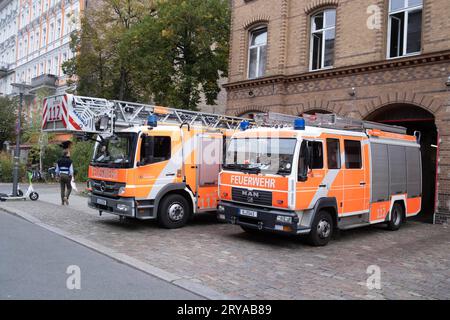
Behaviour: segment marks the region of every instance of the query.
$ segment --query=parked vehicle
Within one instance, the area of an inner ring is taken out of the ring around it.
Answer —
[[[257,121],[260,125],[235,133],[231,140],[219,180],[219,198],[218,215],[220,219],[239,225],[246,231],[270,231],[296,235],[300,234],[307,235],[310,243],[319,246],[327,244],[336,229],[347,229],[385,222],[390,230],[398,230],[405,219],[418,214],[421,208],[422,185],[421,180],[421,157],[419,136],[407,135],[405,128],[321,114],[299,118],[276,114],[265,114]]]
[[[53,166],[53,167],[48,168],[47,171],[47,180],[54,181],[58,180],[57,179],[56,172],[56,167]]]
[[[37,166],[32,166],[32,168],[30,171],[31,176],[31,180],[34,182],[47,182],[46,176],[45,173],[41,172]]]
[[[222,159],[226,136],[231,136],[244,119],[233,117],[133,103],[65,94],[46,98],[44,102],[43,121],[43,130],[53,132],[68,132],[95,135],[96,144],[93,158],[90,164],[88,188],[90,192],[88,205],[101,213],[105,212],[139,219],[157,219],[162,226],[168,228],[176,228],[184,226],[192,214],[200,212],[216,212],[218,193],[218,176]]]

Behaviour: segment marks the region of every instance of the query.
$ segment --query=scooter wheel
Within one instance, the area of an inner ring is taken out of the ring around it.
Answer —
[[[33,201],[35,201],[39,199],[39,194],[36,192],[32,192],[31,194],[30,192],[29,198]]]

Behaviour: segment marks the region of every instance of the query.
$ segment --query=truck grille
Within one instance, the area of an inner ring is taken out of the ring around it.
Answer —
[[[255,190],[251,190],[242,188],[232,188],[232,200],[236,201],[243,202],[250,204],[255,204],[259,205],[272,206],[272,192],[268,191]]]
[[[117,197],[120,187],[124,187],[125,183],[114,182],[106,181],[95,180],[91,180],[92,192],[95,194],[113,197]]]

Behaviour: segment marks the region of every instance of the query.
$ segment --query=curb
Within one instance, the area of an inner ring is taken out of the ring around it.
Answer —
[[[102,245],[72,234],[58,228],[46,224],[31,215],[20,210],[5,208],[0,205],[0,210],[19,217],[25,220],[72,241],[127,265],[145,273],[177,286],[209,300],[229,300],[230,298],[223,294],[211,288],[189,279],[163,270],[157,267],[151,265],[129,256],[118,252]]]

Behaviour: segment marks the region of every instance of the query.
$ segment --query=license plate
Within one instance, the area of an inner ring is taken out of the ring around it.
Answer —
[[[240,213],[241,215],[246,216],[252,217],[256,218],[257,216],[257,211],[242,209],[241,208]]]
[[[97,204],[104,205],[106,205],[107,201],[106,203],[106,200],[102,199],[97,199]]]

